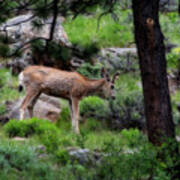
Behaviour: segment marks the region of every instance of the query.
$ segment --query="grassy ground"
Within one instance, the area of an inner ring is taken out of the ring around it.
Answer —
[[[98,26],[98,15],[88,16],[78,16],[75,20],[71,20],[71,18],[67,19],[64,24],[64,27],[70,40],[73,44],[87,45],[93,42],[93,43],[97,43],[98,46],[102,48],[103,47],[119,47],[128,46],[134,41],[133,38],[133,33],[132,21],[130,21],[131,17],[131,12],[129,11],[122,11],[119,15],[119,21],[118,23],[112,20],[111,15],[107,15],[102,17],[100,21],[99,28],[99,30],[97,30]]]

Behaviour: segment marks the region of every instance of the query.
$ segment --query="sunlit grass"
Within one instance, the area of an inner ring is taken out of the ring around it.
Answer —
[[[5,101],[10,100],[14,100],[19,98],[20,96],[20,95],[17,89],[18,85],[18,80],[16,76],[12,76],[10,71],[6,69],[0,69],[0,87],[1,85],[0,92],[0,102],[3,103]]]
[[[161,14],[160,15],[160,22],[163,34],[164,34],[165,38],[165,40],[171,43],[174,43],[180,46],[180,24],[178,12],[169,12],[171,13]]]
[[[98,15],[94,16],[85,16],[79,15],[75,20],[67,19],[65,23],[64,22],[64,27],[66,31],[70,41],[74,44],[79,44],[83,46],[85,46],[95,42],[97,43],[99,47],[112,47],[110,46],[119,47],[128,46],[133,40],[132,25],[132,21],[127,23],[129,11],[123,11],[119,16],[119,21],[115,22],[110,15],[103,16],[100,21],[99,28],[98,30]]]

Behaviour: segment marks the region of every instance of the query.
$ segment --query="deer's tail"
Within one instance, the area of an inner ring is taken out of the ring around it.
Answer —
[[[19,82],[18,91],[21,92],[23,91],[23,78],[24,80],[23,72],[20,73],[18,79],[19,77]]]

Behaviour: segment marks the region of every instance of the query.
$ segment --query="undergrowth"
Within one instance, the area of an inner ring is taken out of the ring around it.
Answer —
[[[11,72],[7,69],[0,69],[0,102],[3,103],[8,100],[14,100],[20,97],[20,95],[17,90],[18,83],[17,78],[17,77],[11,75]],[[3,105],[1,104],[0,104],[1,107]]]

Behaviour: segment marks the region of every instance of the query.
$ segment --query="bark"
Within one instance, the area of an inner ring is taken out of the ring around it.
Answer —
[[[138,50],[139,61],[140,67],[143,86],[144,99],[145,105],[145,112],[147,124],[148,131],[148,135],[149,139],[153,144],[158,145],[162,144],[167,138],[175,138],[174,124],[172,119],[172,115],[170,101],[166,68],[165,47],[163,41],[164,38],[160,27],[158,14],[159,10],[159,0],[152,0],[154,1],[146,0],[133,0],[133,10],[135,33],[135,37],[136,43]]]
[[[54,32],[56,24],[58,13],[58,1],[60,0],[54,0],[53,5],[53,19],[50,32],[49,41],[53,40]]]

